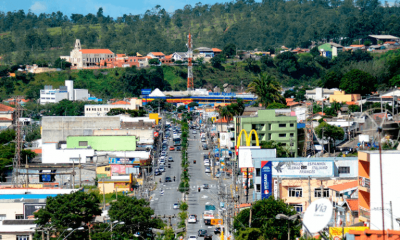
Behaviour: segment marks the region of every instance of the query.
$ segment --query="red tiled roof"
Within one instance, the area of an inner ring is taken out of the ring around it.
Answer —
[[[351,101],[353,102],[346,102],[347,105],[358,105],[357,102]]]
[[[111,104],[112,105],[130,105],[130,103],[125,101],[118,101]]]
[[[293,102],[294,100],[294,98],[286,98],[286,102]]]
[[[315,113],[323,116],[327,114],[325,113],[319,112],[317,113]]]
[[[12,123],[12,119],[6,118],[0,118],[0,121],[11,121]]]
[[[380,98],[392,98],[392,96],[383,96]]]
[[[287,102],[287,106],[292,106],[300,103],[292,101],[291,102]]]
[[[116,54],[117,57],[126,57],[126,55],[124,54]]]
[[[356,188],[358,185],[358,181],[351,181],[349,182],[348,182],[340,184],[335,185],[328,187],[328,188],[338,192],[353,188]]]
[[[215,123],[222,123],[220,122],[224,123],[227,123],[227,121],[228,123],[227,118],[224,117],[223,119],[219,119],[214,122]]]
[[[364,47],[364,45],[350,45],[350,47]]]
[[[388,41],[383,44],[395,44],[397,42],[392,41]]]
[[[352,210],[350,211],[358,211],[358,199],[346,199],[347,204],[348,204],[350,209]]]
[[[37,154],[42,154],[42,149],[41,148],[39,149],[31,149],[31,151],[35,152]]]
[[[108,49],[81,49],[80,51],[84,54],[113,54],[113,52]]]
[[[0,104],[0,112],[8,111],[12,111],[12,113],[15,109],[9,106],[2,104]]]
[[[161,52],[151,52],[152,55],[157,56],[164,56],[166,55]]]
[[[221,52],[223,51],[217,48],[212,48],[212,51],[215,52]]]

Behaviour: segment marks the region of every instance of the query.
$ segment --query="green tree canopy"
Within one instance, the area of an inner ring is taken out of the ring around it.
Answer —
[[[277,82],[273,76],[264,74],[259,74],[249,85],[247,90],[256,95],[257,95],[257,101],[263,105],[263,106],[267,106],[272,103],[276,102],[281,103],[286,103],[285,99],[281,94],[282,89],[279,83]]]
[[[375,77],[374,77],[368,73],[362,71],[357,69],[353,69],[344,75],[341,81],[340,85],[340,89],[344,90],[347,94],[357,93],[363,95],[371,94],[375,89],[374,85],[376,81]]]
[[[322,139],[323,136],[325,139],[329,139],[330,142],[335,142],[336,140],[340,140],[344,138],[344,131],[341,127],[337,127],[333,125],[330,125],[324,121],[323,122],[319,124],[319,126],[315,128],[315,132],[317,133],[318,137]]]

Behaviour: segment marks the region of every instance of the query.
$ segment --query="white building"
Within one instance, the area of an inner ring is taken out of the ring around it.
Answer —
[[[142,99],[132,98],[128,101],[130,102],[124,101],[119,101],[111,104],[97,105],[85,105],[85,117],[100,117],[107,116],[107,113],[112,109],[121,108],[119,109],[132,110],[138,110],[142,105]]]
[[[186,61],[188,60],[188,56],[187,52],[176,52],[172,54],[172,59],[174,59],[174,61]]]
[[[70,57],[62,56],[61,55],[61,59],[65,59],[71,63],[73,68],[84,68],[96,66],[101,62],[99,61],[108,59],[116,57],[114,53],[108,49],[83,49],[81,48],[81,44],[79,39],[76,39],[75,45],[74,49],[70,52]]]
[[[62,100],[67,99],[71,101],[87,101],[90,96],[87,89],[74,89],[73,84],[73,80],[65,80],[65,86],[60,86],[60,88],[59,89],[55,89],[54,90],[52,86],[47,85],[44,90],[40,90],[40,102],[41,104],[52,103],[56,103]]]
[[[306,92],[305,97],[308,99],[312,99],[316,101],[322,101],[323,99],[327,99],[331,96],[329,95],[333,95],[335,91],[337,91],[340,89],[334,89],[320,88],[316,88],[312,90],[306,90]]]
[[[42,148],[42,163],[47,164],[74,163],[79,163],[79,159],[82,164],[87,162],[94,157],[95,153],[94,149],[87,148],[85,149],[81,148],[77,149],[67,149],[66,144],[50,143],[43,143]]]

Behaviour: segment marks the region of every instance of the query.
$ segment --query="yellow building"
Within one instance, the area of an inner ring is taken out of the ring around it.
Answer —
[[[158,125],[159,120],[163,119],[160,117],[159,117],[158,113],[150,113],[149,115],[149,119],[154,119],[155,120],[157,125]]]
[[[103,194],[103,190],[105,194],[112,193],[115,191],[121,192],[124,191],[131,191],[136,184],[137,182],[135,178],[134,179],[133,174],[128,174],[130,175],[122,176],[112,176],[111,179],[100,179],[98,182],[98,187],[100,194]]]
[[[353,102],[357,101],[361,99],[361,95],[359,94],[345,94],[345,91],[335,91],[334,94],[329,96],[330,103],[335,102],[335,101],[341,103]]]

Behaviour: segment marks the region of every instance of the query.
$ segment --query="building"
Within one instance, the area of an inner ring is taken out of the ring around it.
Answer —
[[[67,148],[66,144],[54,143],[42,143],[42,164],[57,164],[66,163],[70,164],[74,163],[76,164],[83,163],[81,164],[92,162],[95,155],[94,149],[88,148],[81,148],[75,149]]]
[[[48,85],[46,85],[44,90],[40,90],[40,102],[41,104],[52,103],[57,103],[62,100],[66,99],[72,101],[88,101],[90,94],[89,94],[87,89],[74,89],[73,84],[73,80],[65,80],[65,86],[60,86],[60,88],[58,89],[53,89],[53,87]]]
[[[213,53],[214,51],[214,56],[216,56],[222,53],[222,50],[221,50],[217,48],[212,48]]]
[[[120,101],[109,104],[99,105],[98,104],[94,105],[85,105],[84,112],[85,110],[85,117],[102,117],[107,116],[107,113],[112,109],[117,109],[134,110],[138,110],[142,105],[142,99],[132,98],[128,101]]]
[[[311,99],[315,101],[322,101],[322,100],[330,98],[330,96],[334,94],[334,92],[340,90],[338,89],[334,89],[320,88],[316,88],[312,90],[306,90],[306,94],[305,95],[306,99]]]
[[[97,66],[100,64],[101,60],[104,60],[109,58],[113,58],[116,56],[115,55],[111,50],[107,49],[83,49],[81,48],[81,44],[79,39],[76,39],[75,45],[73,50],[70,53],[69,61],[71,64],[71,68],[75,68],[79,69]],[[61,58],[63,59],[67,59],[69,58],[63,57]]]
[[[89,148],[98,151],[136,151],[136,136],[123,136],[67,136],[67,149],[85,149]]]
[[[382,200],[383,198],[384,217],[385,225],[384,229],[391,229],[390,223],[394,221],[393,230],[400,230],[399,224],[395,221],[400,215],[400,193],[395,189],[398,189],[398,184],[397,180],[399,175],[398,170],[400,166],[400,151],[390,150],[382,151],[382,155],[380,156],[379,151],[358,151],[358,175],[359,207],[359,220],[369,224],[371,230],[383,230],[382,217]],[[381,185],[381,178],[383,179],[383,183]]]
[[[335,58],[337,55],[338,57],[339,52],[342,52],[343,50],[343,46],[340,46],[342,45],[336,43],[330,42],[331,43],[326,43],[322,45],[318,46],[318,50],[319,50],[322,56],[329,58]]]
[[[212,48],[202,47],[200,47],[193,50],[196,52],[198,52],[197,58],[201,57],[206,59],[213,58],[214,56],[214,52]]]
[[[272,140],[281,143],[283,147],[287,148],[294,156],[297,156],[297,145],[298,147],[297,138],[297,117],[292,115],[291,109],[273,109],[271,110],[258,110],[256,116],[242,116],[234,118],[234,123],[236,136],[238,136],[242,129],[246,130],[248,134],[254,128],[258,134],[259,142]],[[251,135],[251,145],[255,147],[256,141],[256,137],[253,135]],[[241,137],[241,146],[245,146],[245,137]],[[235,137],[235,143],[237,140]]]
[[[172,59],[175,61],[186,61],[188,60],[188,56],[187,52],[176,52],[172,54]]]
[[[367,38],[367,40],[371,41],[372,45],[383,44],[385,42],[399,42],[399,38],[391,35],[369,35]]]
[[[94,117],[72,116],[43,116],[42,119],[42,139],[43,143],[48,143],[50,142],[57,143],[61,141],[66,141],[68,136],[92,136],[94,130],[103,129],[120,129],[121,124],[120,121],[120,117],[116,116],[100,117]]]
[[[126,176],[113,176],[109,179],[100,179],[98,182],[98,188],[100,192],[100,194],[106,193],[106,194],[115,192],[116,191],[120,192],[125,191],[125,192],[130,191],[132,191],[134,187],[137,183],[136,179],[134,178],[132,174],[130,174]]]
[[[147,56],[152,58],[156,58],[160,60],[164,58],[165,58],[165,54],[161,52],[151,52],[147,54]]]
[[[124,55],[119,57],[113,58],[109,58],[100,61],[99,68],[123,68],[135,66],[138,68],[143,67],[147,67],[148,65],[148,58],[144,57],[130,56],[126,56]]]
[[[14,123],[15,117],[15,108],[2,104],[0,104],[0,129],[4,129],[9,127]]]
[[[351,102],[355,102],[361,99],[361,95],[359,94],[346,94],[345,91],[335,91],[333,95],[331,95],[329,99],[330,103],[336,102],[341,103]]]

